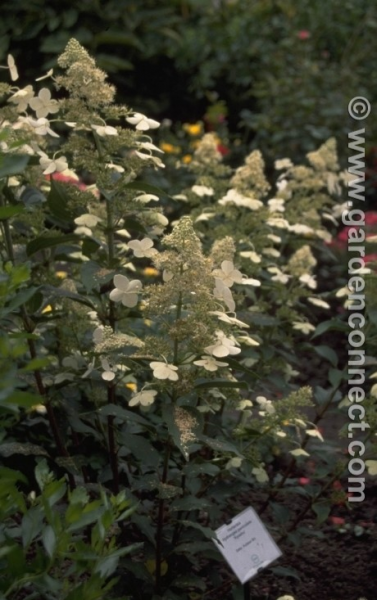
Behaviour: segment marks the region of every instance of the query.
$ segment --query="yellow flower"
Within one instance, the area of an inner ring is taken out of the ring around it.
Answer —
[[[186,131],[189,135],[196,136],[201,134],[202,132],[202,124],[198,122],[199,123],[191,124],[184,124],[183,127],[184,131]]]
[[[60,279],[65,279],[68,275],[69,274],[65,271],[57,271],[56,273],[56,277],[58,277]]]
[[[192,160],[192,156],[188,154],[187,154],[182,157],[182,162],[185,164],[189,164]]]
[[[37,405],[32,405],[29,410],[29,412],[34,412],[34,411],[40,414],[46,414],[47,412],[47,411],[46,407],[42,404],[35,404]]]
[[[150,277],[158,276],[160,273],[156,268],[152,267],[147,267],[143,269],[143,274],[147,276],[152,276]]]
[[[136,383],[132,382],[129,382],[125,384],[125,388],[126,387],[132,391],[135,392],[137,391],[137,387]]]
[[[179,147],[172,144],[166,142],[162,142],[160,145],[161,150],[162,150],[167,153],[174,153],[176,154],[181,152],[179,151],[181,151]]]
[[[44,314],[52,312],[52,310],[53,310],[51,305],[47,305],[42,311],[42,314]]]

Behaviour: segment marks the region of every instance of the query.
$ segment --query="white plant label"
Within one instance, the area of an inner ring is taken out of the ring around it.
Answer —
[[[265,568],[282,554],[278,547],[255,511],[251,507],[246,509],[228,523],[222,526],[216,530],[217,539],[213,540],[215,544],[241,583],[244,584],[261,570]]]

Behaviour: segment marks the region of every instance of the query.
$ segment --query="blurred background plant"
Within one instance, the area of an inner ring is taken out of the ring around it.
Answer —
[[[287,157],[302,160],[304,155],[333,135],[340,141],[340,160],[344,162],[343,142],[350,125],[347,115],[347,106],[351,97],[358,95],[366,96],[373,105],[377,95],[374,46],[377,23],[377,6],[367,0],[333,0],[324,4],[321,0],[256,0],[252,3],[241,0],[150,0],[68,1],[62,6],[53,0],[18,0],[3,7],[0,29],[0,60],[10,51],[23,66],[24,76],[30,80],[51,67],[71,36],[79,40],[95,58],[99,66],[109,73],[122,98],[127,98],[127,103],[158,119],[169,118],[175,123],[195,122],[202,118],[206,129],[215,129],[227,123],[233,139],[239,139],[233,151],[234,161],[252,147],[260,148],[270,166],[272,159]],[[369,121],[369,140],[375,138],[376,126]]]

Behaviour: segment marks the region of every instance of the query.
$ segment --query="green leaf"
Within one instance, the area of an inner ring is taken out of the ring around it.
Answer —
[[[24,474],[23,474],[19,471],[5,467],[1,467],[0,470],[0,479],[2,483],[2,486],[4,486],[6,481],[7,482],[13,482],[20,481],[26,484],[28,483],[28,481]]]
[[[312,508],[317,517],[317,524],[319,525],[326,521],[330,513],[331,509],[331,505],[324,502],[318,502],[314,504],[313,503]]]
[[[79,238],[74,234],[67,234],[63,236],[51,236],[43,235],[29,242],[26,247],[26,251],[28,256],[30,256],[39,251],[45,249],[65,244],[69,242],[79,241]]]
[[[78,504],[85,505],[89,502],[89,498],[88,493],[85,488],[81,487],[77,487],[70,493],[69,500],[70,504]]]
[[[126,547],[118,549],[110,555],[100,558],[95,567],[94,568],[94,572],[99,574],[102,578],[106,578],[112,575],[117,567],[120,558],[137,550],[139,550],[143,547],[143,543],[136,543]]]
[[[43,448],[35,444],[29,443],[8,442],[0,445],[0,456],[7,457],[17,454],[27,456],[31,455],[34,456],[49,456],[48,452]]]
[[[270,502],[269,505],[272,509],[274,516],[274,517],[279,524],[285,526],[289,520],[290,519],[291,513],[289,509],[283,505],[279,503],[275,502]]]
[[[216,533],[211,529],[207,527],[202,526],[198,523],[187,520],[180,520],[179,522],[183,524],[184,526],[193,528],[199,530],[207,539],[211,539],[212,540],[216,537]]]
[[[88,306],[93,309],[95,307],[90,300],[86,297],[76,293],[60,288],[48,285],[46,285],[42,288],[48,298],[58,298],[69,299]]]
[[[210,389],[215,388],[226,389],[224,388],[231,389],[244,389],[249,390],[247,382],[243,381],[239,381],[237,382],[231,381],[224,379],[197,379],[194,384],[195,389]]]
[[[114,273],[113,271],[103,274],[103,268],[97,263],[93,261],[87,261],[82,264],[81,270],[81,280],[83,284],[88,291],[99,290],[100,286],[110,282],[113,279]],[[97,244],[95,248],[98,248]]]
[[[146,229],[140,222],[135,219],[131,218],[127,216],[125,220],[125,227],[129,230],[144,234],[148,234]]]
[[[137,48],[143,52],[146,49],[138,37],[127,32],[115,30],[108,29],[96,35],[95,38],[96,45],[104,45],[109,44],[112,49],[114,45],[120,45],[129,46]],[[98,58],[98,55],[95,56]]]
[[[36,507],[30,509],[24,516],[21,525],[22,543],[25,550],[31,543],[35,537],[39,535],[43,526],[43,522],[44,516],[41,507]]]
[[[141,191],[146,193],[166,197],[170,196],[165,191],[158,187],[141,181],[134,181],[125,185],[124,188],[127,189]]]
[[[115,72],[123,70],[133,70],[134,68],[133,64],[129,61],[114,54],[98,53],[100,54],[96,54],[96,60],[99,66],[108,73]]]
[[[148,420],[131,411],[126,410],[119,406],[114,404],[109,404],[99,409],[99,414],[104,417],[111,416],[118,418],[124,422],[131,421],[144,425],[149,426],[150,424]]]
[[[240,371],[258,378],[258,379],[262,378],[262,376],[256,372],[244,366],[241,362],[226,356],[226,360],[229,365],[232,369]]]
[[[203,498],[198,498],[190,495],[185,497],[174,500],[171,504],[171,511],[180,511],[182,510],[187,511],[202,510],[207,509],[211,507],[211,503],[207,500]]]
[[[30,371],[39,370],[44,368],[51,364],[51,360],[48,358],[36,358],[32,360],[25,366],[20,370],[24,372]]]
[[[340,331],[348,331],[348,327],[346,323],[337,319],[330,319],[332,320],[325,321],[321,323],[317,326],[315,331],[311,337],[313,339],[318,336],[329,331],[335,330]]]
[[[8,219],[18,214],[19,214],[25,210],[23,206],[17,205],[19,206],[1,206],[0,209],[0,221]]]
[[[236,446],[232,443],[225,440],[214,439],[203,435],[198,435],[198,439],[211,448],[216,451],[221,452],[228,453],[230,452],[237,455],[237,456],[242,457],[242,455]]]
[[[47,204],[50,210],[52,215],[58,219],[64,222],[69,222],[72,220],[72,216],[67,207],[69,198],[65,185],[51,178],[50,181],[51,188],[49,193],[47,197]]]
[[[132,523],[135,523],[137,527],[146,537],[150,541],[153,546],[155,546],[156,536],[156,532],[153,526],[151,521],[150,516],[143,515],[134,513],[131,519]]]
[[[286,577],[291,577],[298,580],[299,581],[301,581],[301,578],[296,569],[279,566],[276,566],[268,569],[276,575]]]
[[[195,464],[192,462],[186,465],[185,465],[183,470],[188,477],[193,478],[199,475],[208,475],[212,477],[216,476],[220,472],[220,468],[212,463],[208,462],[204,462],[199,464]]]
[[[35,405],[43,403],[41,396],[32,393],[19,390],[14,390],[6,399],[6,403],[15,405],[24,408],[28,409]]]
[[[52,558],[54,554],[56,545],[56,537],[55,533],[53,529],[50,525],[47,525],[44,529],[42,533],[42,542],[45,549],[49,557]]]
[[[183,574],[178,577],[173,581],[171,585],[181,590],[183,588],[194,588],[199,589],[202,591],[206,591],[206,584],[201,577],[191,574]]]
[[[333,349],[328,346],[324,345],[319,345],[321,346],[315,346],[314,349],[317,354],[323,358],[324,358],[334,367],[336,367],[338,363],[338,357],[336,353]]]
[[[6,314],[18,308],[26,303],[31,300],[31,299],[36,293],[40,288],[30,287],[29,289],[25,289],[17,293],[15,297],[11,299],[7,306],[3,309],[3,314]]]
[[[29,161],[30,157],[29,155],[15,154],[0,154],[0,179],[6,178],[12,176],[22,173],[25,169]]]
[[[328,376],[329,381],[334,388],[337,388],[340,384],[343,379],[347,379],[347,372],[345,371],[341,371],[337,369],[329,369]]]
[[[129,433],[120,434],[119,442],[131,451],[133,456],[144,465],[149,465],[155,468],[159,465],[161,458],[160,454],[152,445],[148,440],[141,436],[137,435],[133,435]]]
[[[91,502],[83,511],[82,507],[78,505],[74,505],[75,510],[70,510],[71,506],[67,510],[66,515],[67,523],[70,523],[67,529],[68,532],[73,532],[83,528],[93,523],[97,522],[104,513],[105,509],[102,505],[97,507],[95,502]]]

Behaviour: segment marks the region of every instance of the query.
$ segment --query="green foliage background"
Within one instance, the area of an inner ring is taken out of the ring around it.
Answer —
[[[3,7],[0,28],[0,57],[3,61],[10,50],[28,78],[40,76],[41,70],[50,68],[70,37],[78,39],[110,76],[128,105],[159,118],[166,117],[175,121],[188,121],[198,119],[219,100],[225,102],[230,130],[249,146],[258,147],[267,158],[289,156],[298,160],[332,135],[343,141],[350,124],[347,114],[348,101],[355,95],[366,96],[373,106],[377,93],[377,76],[374,68],[377,21],[377,6],[365,0],[302,1],[298,3],[293,0],[149,0],[69,1],[62,4],[52,0],[17,0]],[[375,127],[370,122],[369,141],[375,137]],[[308,39],[300,39],[300,32],[308,32]]]

